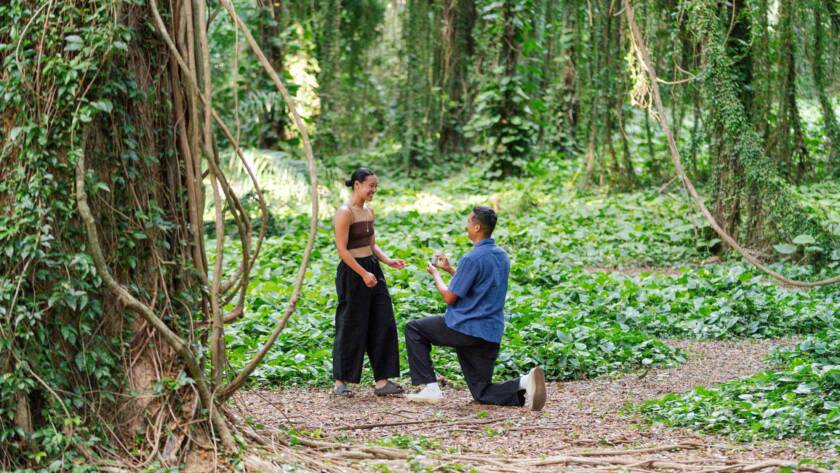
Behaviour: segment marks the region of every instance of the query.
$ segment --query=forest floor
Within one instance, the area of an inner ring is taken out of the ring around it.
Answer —
[[[399,397],[381,398],[374,396],[371,386],[355,386],[353,398],[335,398],[327,388],[285,388],[274,390],[252,390],[239,395],[236,402],[256,423],[320,440],[351,445],[367,445],[410,448],[417,455],[443,453],[474,456],[540,459],[548,456],[590,454],[595,450],[622,451],[677,445],[683,445],[676,450],[633,453],[632,459],[701,464],[757,463],[770,459],[798,461],[805,459],[839,461],[838,453],[792,439],[738,443],[724,437],[700,434],[650,423],[627,407],[671,393],[685,392],[696,386],[710,386],[751,375],[768,368],[763,359],[773,349],[795,343],[795,337],[775,340],[703,341],[670,340],[666,342],[688,351],[688,361],[680,366],[567,382],[551,382],[548,387],[548,401],[542,413],[516,408],[480,405],[474,402],[465,387],[448,385],[444,388],[445,400],[437,405],[419,405]],[[401,471],[418,471],[404,460],[362,459],[356,468]]]

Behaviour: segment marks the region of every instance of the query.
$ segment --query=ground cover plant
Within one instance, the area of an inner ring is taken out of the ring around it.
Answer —
[[[544,365],[551,380],[567,380],[682,361],[686,354],[665,344],[662,339],[766,338],[817,332],[836,318],[838,293],[829,288],[806,292],[790,290],[771,283],[754,269],[735,260],[705,264],[712,242],[703,226],[698,226],[683,198],[678,193],[585,194],[577,197],[573,189],[527,177],[487,187],[478,173],[463,175],[416,190],[385,178],[376,199],[378,240],[387,253],[406,260],[410,266],[402,271],[386,271],[400,331],[408,319],[442,314],[444,310],[423,267],[434,251],[443,250],[454,258],[470,249],[463,231],[463,220],[473,204],[499,201],[501,220],[495,236],[512,257],[511,284],[507,305],[507,327],[497,370],[498,376],[514,376],[536,363]],[[283,384],[329,384],[335,300],[333,279],[337,259],[331,237],[331,222],[322,220],[300,310],[256,374],[256,381]],[[295,262],[282,257],[299,251],[304,244],[305,220],[293,214],[278,216],[265,245],[265,258],[258,262],[251,284],[248,319],[234,323],[228,334],[231,364],[242,363],[259,346],[287,299]],[[458,379],[456,358],[445,354],[438,367],[442,375]],[[784,271],[804,277],[817,277],[819,272],[808,267],[780,264]]]
[[[795,437],[831,447],[840,453],[840,332],[836,327],[804,339],[793,348],[778,351],[772,356],[773,368],[742,380],[729,382],[715,388],[697,388],[685,394],[670,394],[659,400],[648,402],[641,407],[641,411],[652,419],[673,426],[687,427],[695,430],[726,434],[741,441]]]

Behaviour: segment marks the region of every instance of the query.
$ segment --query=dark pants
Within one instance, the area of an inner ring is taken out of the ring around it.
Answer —
[[[397,333],[392,304],[383,273],[375,256],[356,259],[364,269],[377,276],[378,284],[372,288],[367,287],[360,276],[342,262],[338,265],[336,277],[336,288],[339,300],[335,320],[336,331],[333,353],[333,378],[351,383],[359,383],[361,376],[364,353],[367,352],[375,380],[399,377],[399,355]]]
[[[500,405],[523,406],[525,399],[525,391],[519,389],[519,379],[493,384],[492,379],[495,364],[499,351],[499,345],[455,331],[447,326],[442,315],[409,321],[405,329],[405,338],[412,384],[428,384],[436,381],[434,370],[430,355],[431,345],[454,347],[456,351],[467,384],[474,399],[481,403]]]

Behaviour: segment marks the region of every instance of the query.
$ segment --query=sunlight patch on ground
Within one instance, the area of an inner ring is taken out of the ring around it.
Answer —
[[[448,212],[456,210],[458,202],[453,203],[444,199],[437,195],[425,192],[417,192],[410,200],[402,199],[395,201],[390,201],[386,200],[380,203],[385,211],[390,212],[406,212],[415,211],[422,214],[433,214],[443,212]]]

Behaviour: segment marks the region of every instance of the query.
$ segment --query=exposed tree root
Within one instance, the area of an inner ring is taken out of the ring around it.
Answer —
[[[477,453],[447,453],[431,450],[422,452],[387,446],[350,444],[299,436],[271,428],[265,428],[257,431],[238,419],[235,424],[240,426],[240,434],[262,450],[255,454],[260,459],[246,459],[246,464],[258,471],[282,471],[274,468],[267,458],[277,461],[291,461],[317,471],[333,472],[356,471],[370,471],[372,462],[395,462],[399,464],[419,462],[430,468],[446,471],[446,466],[453,468],[457,465],[482,471],[520,473],[536,471],[554,471],[560,466],[579,471],[678,471],[692,473],[743,473],[782,468],[811,473],[831,473],[830,470],[811,465],[802,465],[792,461],[769,459],[753,463],[715,457],[704,458],[697,455],[693,460],[678,460],[658,458],[654,455],[667,451],[696,450],[707,447],[699,443],[681,443],[634,449],[593,449],[537,458],[500,456]]]
[[[447,422],[441,419],[432,419],[416,421],[410,421],[383,423],[376,423],[364,424],[356,426],[348,426],[337,429],[340,430],[364,430],[382,427],[405,425],[412,425],[443,422],[440,426],[478,425],[485,425],[504,421],[509,419],[507,418],[497,418],[499,419],[476,420],[453,421]]]

